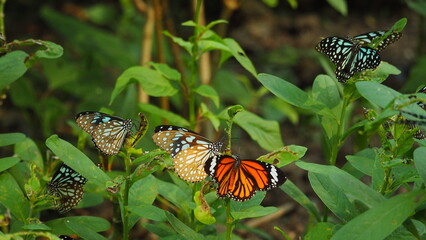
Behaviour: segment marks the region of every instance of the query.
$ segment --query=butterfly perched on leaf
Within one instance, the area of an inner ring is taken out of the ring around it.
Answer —
[[[413,129],[418,127],[421,125],[426,125],[426,121],[425,123],[423,120],[426,119],[426,116],[424,116],[412,113],[406,111],[402,111],[400,112],[405,113],[414,117],[421,119],[422,121],[419,121],[405,120],[405,124],[409,127],[407,128]],[[426,133],[424,133],[424,131],[420,129],[419,129],[414,133],[413,137],[420,140],[425,139],[426,139]],[[424,110],[426,111],[426,104],[421,101],[417,102],[418,107],[419,106]],[[422,88],[416,93],[422,93],[426,94],[426,86]],[[414,97],[416,96],[411,96]]]
[[[114,155],[118,154],[127,136],[130,134],[133,124],[132,120],[125,120],[121,118],[103,113],[99,112],[88,111],[77,114],[76,121],[79,126],[92,137],[92,140],[97,148],[103,153],[107,155]]]
[[[363,71],[367,69],[375,69],[380,64],[381,60],[379,52],[386,48],[390,44],[398,40],[403,35],[398,32],[393,32],[382,40],[374,49],[368,45],[373,43],[381,39],[385,35],[386,31],[377,31],[366,33],[350,38],[344,38],[335,36],[326,38],[320,41],[315,48],[318,52],[323,53],[329,57],[332,62],[337,66],[335,71],[337,79],[341,82],[345,82],[352,77],[355,73]]]
[[[204,170],[204,164],[209,158],[218,154],[222,151],[223,146],[223,142],[213,142],[197,133],[185,128],[171,125],[161,125],[156,127],[154,135],[152,136],[155,143],[164,150],[170,153],[174,161],[175,170],[179,177],[187,181],[194,182],[198,182],[203,180],[208,176]]]
[[[236,201],[245,201],[253,197],[256,191],[266,191],[281,185],[286,181],[286,176],[280,169],[269,163],[255,160],[243,160],[236,156],[224,155],[216,155],[207,160],[205,167],[206,173],[218,184],[217,193],[220,198],[228,197]]]
[[[51,180],[47,185],[48,194],[52,195],[58,198],[58,201],[55,202],[55,204],[61,214],[68,212],[80,202],[83,196],[83,186],[88,180],[81,175],[65,164],[63,162],[53,176]]]

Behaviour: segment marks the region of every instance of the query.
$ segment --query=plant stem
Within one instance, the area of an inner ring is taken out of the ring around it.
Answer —
[[[122,201],[122,212],[123,232],[123,240],[128,240],[129,229],[128,218],[127,205],[128,207],[128,198],[130,185],[130,181],[129,177],[131,173],[131,162],[129,154],[127,154],[124,160],[125,160],[125,165],[126,177],[124,185]]]
[[[6,40],[5,30],[4,21],[4,6],[6,2],[6,0],[0,0],[0,36],[1,34],[0,41],[2,38],[5,42]]]
[[[234,228],[234,220],[231,214],[230,204],[230,200],[228,199],[224,201],[226,201],[226,239],[229,240],[231,239],[232,232]]]

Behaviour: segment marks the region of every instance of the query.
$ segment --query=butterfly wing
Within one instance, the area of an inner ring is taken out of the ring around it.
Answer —
[[[221,198],[228,197],[237,201],[245,201],[249,199],[254,195],[256,191],[265,191],[277,187],[285,182],[286,178],[283,172],[278,168],[271,164],[255,160],[242,160],[226,155],[216,155],[208,160],[205,165],[205,170],[218,184],[217,194]]]
[[[377,39],[383,36],[386,32],[387,31],[373,31],[375,32],[371,32],[358,35],[350,39],[353,41],[356,41],[362,45],[366,45],[371,43]],[[374,49],[380,52],[383,50],[389,45],[395,42],[401,38],[402,37],[402,33],[398,32],[393,32],[389,35],[384,39],[380,42],[380,44]]]
[[[329,37],[324,39],[319,42],[315,48],[318,52],[323,53],[329,57],[332,62],[336,65],[340,64],[343,60],[344,61],[351,52],[352,51],[353,43],[346,39],[335,36],[333,37]]]
[[[336,76],[339,81],[344,82],[352,77],[356,72],[360,72],[369,69],[374,69],[380,64],[381,60],[380,56],[377,51],[369,47],[362,47],[358,45],[354,45],[354,47],[351,51],[351,53],[347,55],[346,59],[344,61],[337,65],[336,70]]]
[[[67,212],[77,205],[81,201],[84,192],[83,189],[84,184],[87,182],[87,179],[82,176],[67,165],[63,163],[55,173],[52,178],[51,182],[47,184],[48,194],[55,196],[59,198],[59,202],[55,203],[60,213],[63,214]]]
[[[154,142],[162,149],[170,153],[174,161],[175,170],[181,179],[192,182],[197,182],[205,179],[207,175],[204,170],[204,164],[207,160],[209,158],[219,153],[224,145],[220,142],[212,142],[204,137],[186,128],[168,125],[161,125],[156,128],[153,137]]]

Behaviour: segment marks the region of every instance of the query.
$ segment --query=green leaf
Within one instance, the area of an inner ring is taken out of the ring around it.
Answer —
[[[220,120],[217,115],[216,115],[210,111],[206,105],[207,104],[201,103],[200,105],[200,109],[201,115],[209,119],[213,126],[216,131],[219,131],[220,124]]]
[[[65,225],[77,235],[84,239],[99,240],[106,240],[108,239],[99,234],[91,228],[85,225],[72,221],[67,221],[66,220]]]
[[[27,68],[25,64],[25,60],[28,56],[29,55],[22,51],[12,51],[14,52],[10,52],[5,55],[0,57],[0,91],[1,91],[7,86],[21,77],[27,70]]]
[[[141,204],[139,205],[128,206],[128,210],[133,214],[137,215],[142,218],[157,221],[167,221],[166,215],[165,214],[165,210],[162,209],[157,207],[150,204],[147,205]]]
[[[53,59],[61,57],[63,54],[63,47],[55,43],[49,41],[35,40],[33,41],[37,41],[37,43],[45,47],[47,49],[42,50],[38,50],[35,52],[35,56],[39,58],[42,58]]]
[[[199,87],[194,90],[194,91],[200,95],[211,99],[217,108],[218,106],[219,108],[219,97],[215,89],[212,87],[208,85],[200,85]]]
[[[308,210],[309,213],[313,215],[318,222],[321,221],[321,217],[317,208],[314,204],[293,182],[289,179],[288,178],[284,184],[280,186],[281,191],[282,190],[289,196],[307,210]]]
[[[151,114],[169,120],[171,124],[179,126],[187,127],[190,125],[188,121],[182,117],[181,116],[169,111],[161,109],[154,105],[145,103],[139,103],[138,106],[139,108],[142,112]]]
[[[24,139],[26,140],[16,143],[14,150],[15,154],[21,159],[31,164],[33,164],[37,166],[40,170],[44,170],[44,165],[43,158],[38,147],[35,142],[31,139],[29,138]]]
[[[347,4],[345,0],[327,0],[328,3],[336,10],[344,16],[348,15],[347,14]]]
[[[8,208],[14,217],[21,222],[25,223],[27,218],[30,217],[30,204],[27,199],[24,195],[15,179],[13,178],[11,174],[5,172],[0,175],[0,202],[4,207]]]
[[[304,240],[328,240],[332,237],[334,225],[332,223],[324,222],[318,222],[318,223],[310,227],[309,232],[304,236]]]
[[[194,202],[196,203],[196,207],[194,210],[194,215],[196,219],[202,223],[208,225],[216,223],[216,219],[212,214],[210,206],[205,198],[204,194],[203,193],[202,195],[200,191],[196,191],[194,195]]]
[[[192,51],[193,45],[192,43],[183,39],[179,37],[174,36],[170,33],[167,31],[163,31],[163,34],[171,38],[173,42],[177,44],[183,48],[191,55],[192,55]]]
[[[382,108],[385,108],[392,101],[397,97],[401,95],[400,93],[386,86],[379,83],[374,82],[362,81],[363,82],[358,82],[357,81],[356,86],[360,94],[366,99],[373,104],[375,104]]]
[[[414,163],[418,172],[424,183],[426,183],[426,147],[420,147],[416,149],[415,149],[413,154],[414,158]]]
[[[402,224],[406,219],[412,215],[416,208],[418,206],[425,201],[425,191],[414,191],[401,194],[386,200],[370,209],[358,216],[338,230],[331,239],[336,240],[342,239],[349,240],[379,239],[383,239],[390,234]]]
[[[139,66],[135,66],[127,69],[118,77],[116,84],[113,91],[111,95],[111,99],[109,104],[111,104],[120,93],[131,83],[136,80],[148,95],[157,97],[164,96],[171,96],[177,93],[177,89],[175,89],[165,77],[159,72],[146,67]]]
[[[182,189],[175,184],[174,184],[157,179],[157,183],[156,183],[158,191],[163,197],[171,202],[179,208],[184,210],[189,208],[189,204],[193,203],[191,202],[192,196],[191,191],[188,187],[188,189]]]
[[[168,79],[177,81],[181,81],[181,76],[180,72],[173,68],[172,68],[166,64],[162,63],[158,63],[150,62],[149,65],[153,66],[155,70],[159,72],[165,77]]]
[[[373,150],[368,148],[360,151],[354,155],[347,155],[346,158],[350,163],[350,164],[358,170],[365,174],[369,176],[373,176],[373,168],[376,156],[376,154]]]
[[[12,145],[25,140],[26,138],[25,134],[21,133],[3,133],[5,134],[0,134],[0,147],[9,146],[7,145]]]
[[[12,167],[18,163],[19,163],[20,159],[21,158],[15,157],[6,157],[4,158],[0,158],[0,172],[2,172]]]
[[[204,239],[203,235],[200,234],[196,232],[190,228],[178,219],[172,214],[168,212],[165,212],[167,218],[169,222],[172,226],[175,231],[181,236],[185,239],[194,239],[192,240]]]
[[[293,145],[290,145],[283,147],[267,154],[263,155],[256,159],[265,162],[272,163],[278,167],[286,166],[287,165],[297,160],[298,160],[304,156],[307,150],[307,148],[302,146]]]
[[[156,178],[151,175],[148,175],[148,176],[135,182],[131,187],[129,191],[129,201],[128,205],[130,206],[135,205],[133,206],[142,205],[148,205],[153,203],[156,198],[157,194],[157,191]]]
[[[20,228],[24,230],[35,231],[51,231],[51,228],[44,224],[27,224],[29,225],[25,225]]]
[[[70,235],[75,234],[80,235],[74,231],[79,229],[73,226],[85,226],[85,229],[90,229],[94,232],[99,232],[108,230],[110,227],[110,223],[103,218],[90,216],[73,216],[71,217],[67,217],[59,218],[45,222],[45,225],[49,226],[52,230],[52,233],[59,235]],[[90,237],[85,239],[91,239]],[[71,223],[71,225],[68,224]]]
[[[228,47],[230,52],[239,63],[249,72],[255,77],[257,76],[257,73],[255,68],[251,61],[247,56],[244,51],[234,39],[228,38],[224,38],[224,42]]]
[[[70,167],[79,173],[86,178],[92,183],[103,189],[107,188],[105,183],[112,180],[84,154],[79,150],[69,143],[64,140],[60,139],[57,135],[53,135],[46,140],[46,146],[50,148],[55,155]]]
[[[335,81],[328,76],[326,75],[319,75],[315,78],[314,83],[312,89],[312,99],[316,101],[318,101],[322,103],[330,109],[335,109],[340,110],[342,101],[340,95],[339,90],[337,86]]]
[[[275,207],[265,207],[261,206],[257,205],[259,206],[255,206],[236,212],[232,212],[232,216],[237,220],[242,219],[260,217],[265,216],[273,213],[277,211],[279,209]]]
[[[254,140],[264,149],[269,151],[273,151],[275,149],[281,148],[283,145],[281,138],[280,130],[278,122],[274,121],[266,120],[250,112],[246,111],[242,111],[234,117],[234,122],[237,124],[247,132],[253,140]]]
[[[390,30],[390,31],[394,31],[401,32],[405,27],[407,23],[407,18],[402,18],[396,22],[392,27]],[[426,3],[424,5],[426,8]],[[410,5],[409,2],[408,5]]]

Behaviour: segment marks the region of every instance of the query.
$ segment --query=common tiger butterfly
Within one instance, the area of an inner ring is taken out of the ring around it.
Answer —
[[[349,79],[356,73],[368,69],[375,69],[380,64],[381,60],[379,52],[384,49],[390,44],[398,40],[402,35],[401,33],[393,32],[388,36],[374,49],[365,45],[369,44],[385,34],[385,31],[376,31],[363,34],[350,38],[344,38],[335,36],[326,38],[320,41],[315,48],[317,51],[323,53],[329,57],[332,62],[337,66],[335,71],[337,79],[341,82],[345,82]]]
[[[179,177],[187,181],[194,182],[198,182],[203,180],[208,176],[204,170],[204,163],[211,157],[221,152],[223,146],[223,142],[213,142],[197,133],[185,128],[171,125],[161,125],[156,127],[153,137],[154,142],[162,149],[170,153],[174,161],[175,170]]]
[[[68,212],[80,202],[84,194],[83,187],[88,180],[82,176],[64,163],[63,162],[53,176],[51,180],[47,185],[48,194],[52,195],[60,199],[55,204],[61,214]]]
[[[271,164],[265,162],[254,160],[241,160],[239,157],[226,155],[216,155],[206,161],[204,169],[213,180],[218,184],[217,193],[220,198],[228,197],[236,201],[245,201],[253,197],[256,191],[266,191],[281,185],[286,181],[286,176],[280,169]]]
[[[88,111],[77,114],[76,121],[79,126],[92,137],[92,141],[93,141],[97,149],[103,153],[109,155],[117,155],[126,137],[130,134],[131,128],[133,124],[132,120],[125,120],[121,118],[103,113],[99,112]]]

